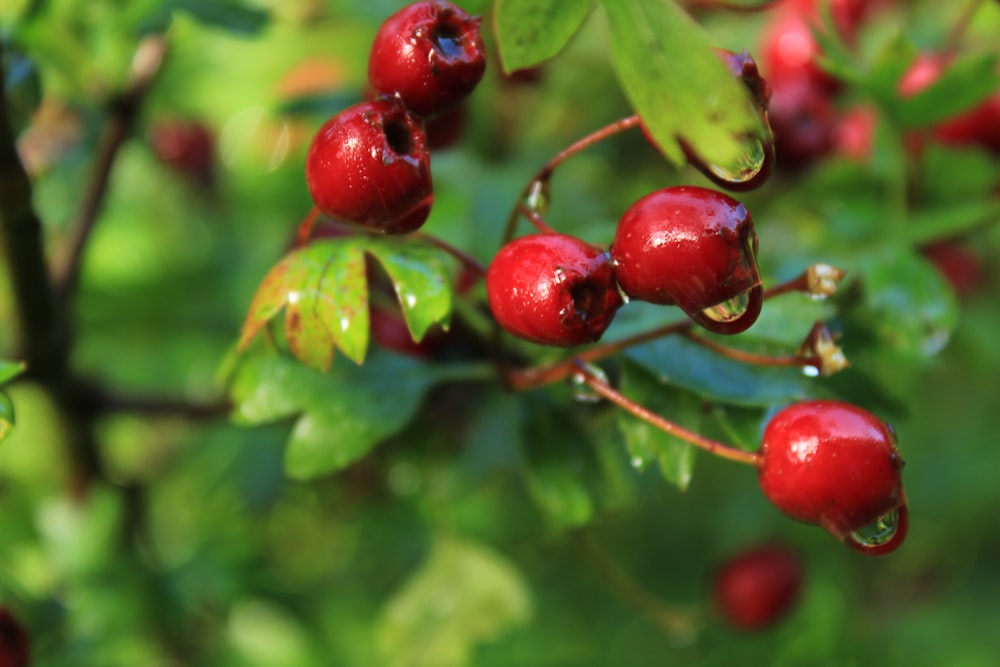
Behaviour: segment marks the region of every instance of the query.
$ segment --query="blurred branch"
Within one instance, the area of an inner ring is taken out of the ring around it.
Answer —
[[[167,53],[167,41],[163,35],[149,35],[140,42],[133,59],[129,82],[125,89],[110,100],[108,119],[93,164],[90,178],[81,200],[80,205],[70,225],[69,240],[65,254],[56,265],[56,281],[60,295],[70,301],[78,282],[85,249],[105,201],[113,169],[119,150],[128,138],[147,92],[161,68]]]

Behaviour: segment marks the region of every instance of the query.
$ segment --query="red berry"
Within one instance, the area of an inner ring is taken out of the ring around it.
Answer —
[[[713,591],[716,607],[728,624],[740,630],[751,631],[762,629],[778,621],[788,613],[799,599],[804,577],[803,568],[796,553],[782,545],[765,545],[740,552],[726,561],[715,574]]]
[[[10,611],[4,608],[0,608],[0,667],[27,667],[30,661],[30,647],[28,635],[22,625]]]
[[[571,236],[560,234],[535,234],[516,239],[501,248],[491,263],[486,278],[488,301],[494,316],[505,330],[528,341],[555,346],[575,346],[599,340],[624,301],[618,291],[614,273],[607,253],[599,247]]]
[[[448,110],[469,95],[482,78],[486,65],[486,51],[480,30],[481,19],[470,15],[454,4],[440,0],[425,0],[407,6],[385,20],[376,35],[369,58],[369,81],[373,89],[381,94],[398,95],[413,112],[427,117]]]
[[[842,83],[822,69],[817,62],[822,53],[813,33],[813,29],[808,16],[791,10],[778,12],[763,32],[760,64],[762,70],[773,86],[794,80],[803,80],[827,93],[834,93],[840,89]]]
[[[359,224],[371,230],[389,234],[413,232],[425,222],[430,212],[433,196],[429,154],[423,120],[408,111],[397,98],[381,98],[351,106],[330,119],[319,131],[313,140],[306,158],[306,183],[316,205],[326,216]]]
[[[809,163],[828,154],[834,145],[837,122],[836,110],[828,92],[805,77],[774,82],[769,114],[769,120],[773,133],[778,164],[784,167],[797,166]]]
[[[953,288],[958,297],[967,297],[983,286],[985,279],[985,270],[981,258],[969,249],[958,242],[953,240],[940,240],[924,246],[919,250],[926,258],[932,262],[941,274]]]
[[[759,314],[761,305],[761,285],[756,261],[757,239],[750,214],[741,203],[722,193],[709,189],[691,186],[678,186],[656,191],[635,202],[620,219],[610,251],[619,284],[623,292],[631,298],[666,305],[677,305],[701,325],[719,333],[738,333],[753,324]]]
[[[794,404],[780,411],[770,420],[763,434],[759,480],[764,494],[774,505],[793,518],[820,526],[855,550],[872,555],[888,554],[901,545],[907,532],[908,516],[901,476],[903,462],[898,452],[893,430],[869,412],[855,406],[831,400],[814,400]]]
[[[150,130],[150,141],[156,158],[167,167],[197,186],[209,189],[214,186],[216,174],[216,161],[215,140],[212,131],[201,122],[169,119],[164,119],[153,124]]]

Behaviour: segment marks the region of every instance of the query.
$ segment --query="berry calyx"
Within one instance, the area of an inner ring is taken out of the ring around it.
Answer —
[[[676,186],[654,192],[635,202],[620,219],[610,251],[619,285],[624,293],[631,298],[664,305],[677,305],[699,324],[715,333],[732,334],[745,330],[756,321],[762,305],[762,289],[755,256],[758,243],[750,214],[743,204],[724,194],[710,189],[691,186]]]
[[[623,303],[608,254],[601,248],[569,235],[553,234],[531,234],[515,239],[501,248],[491,263],[486,278],[488,301],[494,317],[505,330],[525,340],[551,346],[573,346],[598,341]]]
[[[778,412],[765,427],[760,451],[759,482],[766,497],[783,512],[798,520],[820,526],[855,550],[871,555],[882,555],[892,552],[902,544],[908,528],[908,513],[901,478],[903,463],[896,446],[895,434],[889,426],[862,408],[833,400],[812,400],[794,404]]]
[[[410,110],[422,116],[429,116],[447,111],[469,95],[483,77],[486,65],[486,51],[480,30],[481,18],[471,16],[458,6],[442,0],[427,0],[408,5],[385,20],[376,34],[369,57],[368,81],[376,93],[399,96]]]
[[[798,555],[789,548],[776,544],[768,544],[744,550],[728,559],[716,572],[712,591],[716,609],[730,626],[743,631],[756,631],[768,627],[785,617],[799,599],[804,579],[804,573]]]
[[[306,158],[306,183],[315,205],[328,217],[353,222],[374,231],[389,234],[401,234],[416,230],[427,220],[434,199],[430,168],[430,157],[423,120],[406,109],[400,100],[393,98],[380,98],[351,106],[337,114],[323,125],[313,140]]]

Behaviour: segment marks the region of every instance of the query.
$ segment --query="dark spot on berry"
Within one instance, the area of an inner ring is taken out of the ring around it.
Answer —
[[[413,148],[413,144],[409,127],[403,120],[396,118],[391,119],[387,119],[383,127],[388,146],[395,152],[401,155],[407,155]]]

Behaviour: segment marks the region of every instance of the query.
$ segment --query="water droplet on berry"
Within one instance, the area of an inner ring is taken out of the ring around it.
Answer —
[[[576,372],[570,378],[570,382],[572,394],[575,400],[582,402],[591,403],[597,402],[602,398],[587,383],[583,372]],[[584,363],[583,365],[588,373],[604,383],[609,385],[609,379],[606,372],[597,365],[590,363]]]
[[[849,534],[846,540],[848,546],[860,552],[875,555],[882,555],[892,552],[901,545],[906,536],[908,524],[908,509],[904,501],[902,505],[883,515],[869,524]]]
[[[748,291],[737,295],[737,296],[705,309],[702,312],[705,317],[715,322],[726,323],[732,322],[740,318],[748,309],[750,298],[750,292]]]
[[[529,187],[526,195],[524,199],[524,204],[532,211],[543,216],[547,214],[550,206],[551,196],[550,182],[548,178],[534,180]]]
[[[725,165],[706,163],[702,163],[703,171],[718,182],[733,185],[745,184],[757,178],[765,166],[767,158],[767,151],[762,140],[756,137],[750,137],[743,143],[743,150],[734,163]]]

